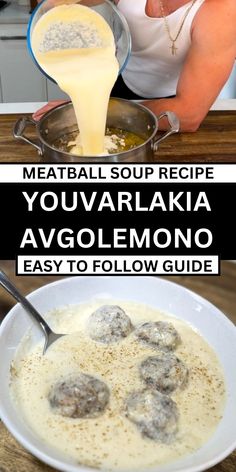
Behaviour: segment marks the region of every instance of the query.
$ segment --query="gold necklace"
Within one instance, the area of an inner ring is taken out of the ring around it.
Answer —
[[[172,55],[176,55],[177,51],[178,48],[175,46],[175,42],[176,42],[181,32],[184,25],[184,23],[191,9],[196,1],[197,0],[193,0],[189,7],[187,9],[183,17],[179,28],[175,37],[175,38],[172,37],[169,26],[167,18],[164,11],[164,7],[162,1],[163,0],[159,0],[159,3],[162,17],[164,21],[166,31],[170,40],[172,44],[170,47]]]

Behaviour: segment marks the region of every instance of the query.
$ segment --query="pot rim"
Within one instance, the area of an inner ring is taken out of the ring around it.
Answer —
[[[130,103],[136,107],[142,109],[152,117],[154,121],[154,130],[148,139],[141,144],[131,149],[130,149],[116,153],[111,154],[93,155],[85,155],[87,156],[81,155],[73,154],[66,151],[62,151],[54,147],[46,141],[43,137],[41,133],[41,129],[43,125],[44,120],[45,120],[53,114],[56,110],[65,108],[69,106],[73,106],[71,101],[68,101],[55,107],[44,114],[42,118],[36,123],[36,129],[38,137],[41,143],[45,146],[51,150],[69,158],[73,157],[78,158],[87,158],[89,159],[102,157],[109,161],[114,159],[114,156],[120,156],[120,155],[124,156],[131,152],[138,150],[150,142],[155,136],[158,130],[158,120],[155,114],[150,110],[142,104],[135,101],[120,98],[116,97],[111,97],[110,101],[114,100],[118,100],[119,102]]]

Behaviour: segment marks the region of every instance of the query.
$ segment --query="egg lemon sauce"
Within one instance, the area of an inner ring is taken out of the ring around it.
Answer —
[[[85,305],[67,306],[49,313],[46,319],[56,331],[70,334],[61,338],[49,348],[46,355],[42,356],[42,343],[33,347],[22,355],[16,354],[12,367],[11,394],[18,412],[32,429],[48,444],[74,459],[76,463],[107,470],[140,470],[173,461],[196,450],[210,438],[221,418],[225,402],[225,389],[223,372],[217,357],[212,349],[199,333],[186,323],[150,307],[132,302],[108,300],[109,304],[116,304],[123,308],[131,320],[134,327],[145,321],[170,321],[181,336],[182,341],[175,351],[175,355],[185,363],[189,370],[188,382],[185,388],[177,390],[171,395],[179,410],[178,431],[174,440],[169,444],[143,437],[135,424],[125,416],[125,398],[133,391],[142,390],[145,386],[139,375],[139,365],[147,357],[156,353],[156,349],[138,340],[133,330],[126,338],[111,344],[104,344],[92,340],[88,335],[87,322],[90,315],[105,302],[98,300]],[[92,375],[106,383],[110,391],[110,402],[104,413],[96,418],[67,418],[54,413],[48,401],[49,392],[56,382],[76,372]]]
[[[89,156],[104,154],[104,140],[107,111],[110,93],[119,72],[119,65],[115,55],[115,46],[113,34],[108,24],[101,15],[89,8],[78,4],[55,6],[42,16],[36,24],[32,34],[31,43],[32,49],[39,64],[44,71],[57,82],[60,88],[70,96],[73,105],[80,132],[80,142],[82,150],[81,154]]]

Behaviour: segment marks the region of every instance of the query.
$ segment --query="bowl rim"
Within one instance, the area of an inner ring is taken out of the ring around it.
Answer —
[[[28,451],[43,462],[63,472],[86,472],[103,471],[103,469],[96,469],[87,467],[83,465],[78,465],[68,464],[64,461],[52,458],[49,454],[43,452],[22,435],[14,425],[14,423],[10,420],[2,407],[0,397],[0,417],[6,427],[17,441]],[[223,322],[227,327],[236,332],[236,327],[234,324],[219,308],[202,296],[178,283],[158,277],[145,276],[138,277],[147,280],[155,280],[159,283],[166,285],[166,286],[173,285],[183,293],[186,292],[196,301],[198,301],[210,309],[215,311],[215,316]],[[213,458],[208,460],[200,465],[195,466],[195,465],[173,469],[176,472],[199,472],[204,471],[222,461],[236,449],[236,437],[227,448],[220,452]],[[73,276],[57,280],[44,285],[29,293],[26,297],[30,299],[34,295],[39,293],[49,286],[56,286],[65,283],[70,283],[70,280],[81,279],[88,280],[98,278],[95,276]],[[0,338],[4,332],[7,325],[14,316],[20,305],[20,303],[16,303],[11,309],[4,318],[0,326]],[[114,276],[103,276],[103,279],[114,279]],[[127,276],[126,279],[128,278],[134,280],[138,278],[135,276]],[[150,472],[158,471],[158,469],[150,469]],[[125,279],[121,276],[116,276],[116,278]],[[178,468],[178,460],[174,462]]]

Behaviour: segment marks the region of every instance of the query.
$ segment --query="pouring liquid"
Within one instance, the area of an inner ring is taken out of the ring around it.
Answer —
[[[111,91],[119,72],[119,65],[115,55],[115,45],[112,31],[103,17],[90,8],[76,4],[55,7],[42,16],[35,26],[32,36],[32,46],[36,59],[44,71],[56,81],[61,89],[69,95],[73,105],[80,133],[80,139],[83,155],[100,155],[105,152],[104,141],[108,103]]]

